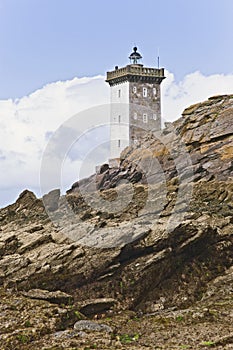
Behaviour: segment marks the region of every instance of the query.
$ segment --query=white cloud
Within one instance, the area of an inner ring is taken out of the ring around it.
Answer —
[[[205,100],[212,96],[220,94],[233,94],[233,74],[229,75],[217,74],[209,76],[205,76],[198,71],[188,75],[184,77],[183,81],[176,82],[173,74],[166,71],[166,78],[162,84],[162,94],[163,98],[162,103],[162,110],[163,118],[167,121],[173,121],[179,118],[185,108],[191,105]]]
[[[38,194],[41,158],[49,138],[57,128],[73,115],[77,113],[93,106],[105,104],[109,102],[109,89],[102,76],[98,76],[90,78],[75,78],[69,81],[61,82],[61,81],[49,84],[27,96],[16,100],[8,100],[0,101],[0,190],[1,194],[0,201],[0,207],[13,201],[23,189],[28,188],[35,190]]]
[[[62,82],[61,81],[49,84],[27,96],[17,100],[8,100],[0,101],[0,188],[1,192],[0,207],[15,200],[21,190],[27,188],[31,189],[39,193],[39,178],[41,159],[46,145],[55,130],[64,124],[66,120],[77,113],[94,106],[109,103],[109,88],[105,81],[103,75],[89,78],[76,78]],[[199,71],[188,75],[181,82],[176,82],[173,73],[166,72],[167,77],[162,84],[162,110],[165,121],[171,121],[177,119],[181,114],[184,108],[194,103],[204,100],[212,95],[233,93],[233,75],[221,75],[203,76]],[[72,168],[76,169],[82,166],[81,158],[85,156],[88,148],[88,137],[71,150],[72,156],[65,163],[68,167],[63,171],[65,178],[64,183],[68,183],[77,175],[71,176]],[[87,121],[89,113],[80,114],[80,130],[91,124],[93,126],[102,122],[106,123],[108,116],[91,113],[91,121]],[[90,137],[93,146],[94,139],[99,144],[106,142],[106,127],[103,132],[105,137],[98,139],[98,132]],[[67,140],[57,140],[61,149],[66,144]],[[76,150],[81,156],[76,160],[71,158]],[[105,145],[100,152],[105,159],[107,153]],[[88,169],[91,169],[91,162],[88,158]],[[100,161],[101,156],[97,157],[96,162]],[[91,156],[93,163],[96,156]]]

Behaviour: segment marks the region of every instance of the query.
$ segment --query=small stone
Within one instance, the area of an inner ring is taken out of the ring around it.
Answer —
[[[79,320],[81,321],[77,321],[74,325],[74,329],[77,331],[91,331],[104,332],[111,333],[113,332],[112,328],[107,325],[103,324],[99,324],[92,321],[86,320]]]

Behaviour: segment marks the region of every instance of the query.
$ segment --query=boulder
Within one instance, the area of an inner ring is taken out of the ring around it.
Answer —
[[[56,189],[49,192],[49,193],[43,196],[43,202],[46,209],[47,210],[52,212],[57,210],[58,208],[58,204],[60,196],[60,190],[58,189]]]
[[[96,299],[86,300],[81,303],[79,311],[83,314],[87,316],[94,315],[101,313],[110,309],[116,304],[116,300],[112,298],[100,298]]]
[[[51,303],[58,304],[70,304],[73,302],[73,298],[72,295],[59,291],[51,291],[39,289],[33,289],[26,292],[22,292],[22,296],[23,295],[32,299],[36,299],[45,300]]]

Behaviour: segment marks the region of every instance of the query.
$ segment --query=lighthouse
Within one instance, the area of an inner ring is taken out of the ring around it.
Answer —
[[[161,100],[160,85],[164,77],[164,68],[160,68],[146,67],[141,63],[142,57],[135,46],[132,53],[129,56],[130,63],[124,67],[120,68],[117,65],[114,70],[107,72],[106,82],[108,82],[111,90],[110,99],[111,106],[110,119],[110,155],[111,159],[115,159],[119,158],[121,151],[126,147],[133,144],[139,144],[143,137],[150,131],[157,131],[161,129]]]

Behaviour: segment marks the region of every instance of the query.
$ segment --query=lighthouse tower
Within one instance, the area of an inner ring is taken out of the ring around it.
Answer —
[[[106,80],[109,84],[111,89],[111,114],[110,118],[111,140],[111,158],[115,159],[119,158],[121,151],[126,147],[133,144],[138,144],[148,131],[156,131],[161,129],[161,105],[160,84],[165,77],[163,68],[154,68],[144,67],[141,63],[142,55],[137,51],[137,47],[134,47],[132,52],[129,57],[131,63],[122,68],[116,66],[114,71],[107,72]]]

